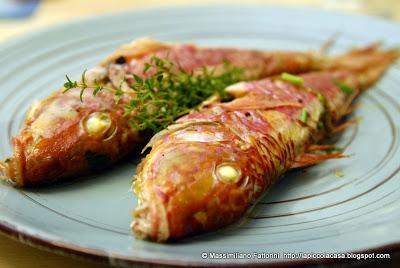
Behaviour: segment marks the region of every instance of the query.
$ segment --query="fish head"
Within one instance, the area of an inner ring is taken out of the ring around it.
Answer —
[[[134,212],[133,230],[141,238],[148,238],[152,240],[163,241],[183,237],[201,232],[205,230],[216,229],[239,218],[253,200],[255,184],[252,180],[256,177],[251,172],[250,158],[247,151],[236,142],[238,138],[224,126],[217,124],[198,123],[185,125],[182,129],[178,124],[174,130],[168,130],[156,137],[157,141],[153,141],[156,150],[152,150],[138,168],[134,188],[139,198],[139,203]]]
[[[133,147],[125,146],[121,149],[117,145],[129,143],[125,141],[133,140],[133,136],[137,135],[137,131],[132,130],[123,118],[123,109],[116,106],[111,92],[101,92],[95,97],[89,87],[81,98],[79,89],[72,89],[68,92],[58,91],[45,100],[33,105],[27,114],[24,126],[19,135],[13,138],[13,155],[1,163],[0,168],[3,177],[18,186],[24,186],[36,184],[42,182],[47,183],[57,178],[83,174],[83,171],[91,170],[95,171],[119,158],[125,151],[129,151]]]

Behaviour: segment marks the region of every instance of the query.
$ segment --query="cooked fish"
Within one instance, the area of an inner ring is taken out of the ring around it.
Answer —
[[[140,238],[161,241],[174,240],[217,229],[237,221],[259,198],[268,189],[290,168],[311,165],[327,159],[346,157],[339,153],[316,153],[327,146],[315,144],[327,135],[335,131],[343,115],[347,113],[353,100],[374,83],[399,55],[398,51],[390,50],[380,50],[376,45],[367,48],[354,50],[336,59],[330,70],[309,73],[298,76],[286,73],[279,76],[251,82],[243,82],[229,86],[225,89],[236,98],[229,102],[211,104],[199,111],[195,111],[179,119],[176,123],[154,136],[148,146],[152,147],[151,151],[138,167],[133,188],[138,197],[138,205],[133,214],[134,219],[131,226],[134,232]]]

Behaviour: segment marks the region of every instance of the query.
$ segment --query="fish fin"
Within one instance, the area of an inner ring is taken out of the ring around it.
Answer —
[[[121,56],[129,58],[129,59],[133,58],[140,57],[149,53],[154,52],[171,45],[169,43],[165,43],[155,39],[146,37],[144,38],[136,39],[129,43],[121,46],[114,52],[104,60],[101,63],[102,66],[106,66],[114,61]]]
[[[343,114],[343,116],[344,116],[348,115],[352,113],[362,105],[359,103],[357,104],[349,105],[346,110]]]
[[[361,120],[361,118],[357,117],[349,120],[344,123],[334,127],[333,126],[332,133],[337,133],[341,132],[345,130],[349,127],[353,125],[358,124]]]
[[[321,144],[310,144],[312,145],[308,145],[306,149],[307,152],[318,151],[333,150],[337,149],[336,145],[325,144],[319,145]]]
[[[245,82],[239,82],[225,88],[225,91],[229,94],[235,98],[239,98],[242,97],[250,92],[251,91],[246,85],[248,84]]]
[[[221,102],[221,96],[215,94],[213,95],[201,103],[198,108],[199,109],[205,108],[211,106],[212,104],[216,104]]]
[[[327,69],[332,71],[337,70],[345,71],[346,70],[352,72],[357,78],[350,81],[345,81],[353,88],[357,88],[362,91],[372,86],[391,64],[400,57],[400,50],[395,48],[386,50],[382,49],[382,45],[377,42],[366,47],[354,49],[342,55],[337,57],[328,64]]]
[[[243,110],[263,110],[272,109],[280,107],[290,107],[301,108],[305,106],[297,102],[291,101],[286,101],[270,100],[261,96],[255,99],[253,94],[249,94],[249,95],[239,98],[227,103],[223,103],[221,106],[227,109],[232,111]]]
[[[334,44],[335,44],[337,40],[340,35],[340,33],[339,32],[335,32],[326,40],[322,43],[319,49],[319,53],[323,55],[327,54],[327,53],[331,47],[332,48]]]
[[[325,154],[317,155],[315,154],[305,153],[298,156],[293,163],[291,167],[292,169],[294,168],[298,168],[305,167],[317,164],[323,161],[333,159],[346,158],[350,157],[349,155],[345,155],[341,153]]]

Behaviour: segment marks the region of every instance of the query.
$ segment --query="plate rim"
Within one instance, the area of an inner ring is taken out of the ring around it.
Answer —
[[[156,267],[185,267],[189,266],[206,267],[258,267],[295,266],[304,266],[326,264],[347,264],[356,263],[363,260],[347,258],[339,258],[331,259],[327,258],[315,259],[296,259],[278,260],[245,264],[241,263],[218,263],[194,261],[164,260],[136,257],[138,256],[122,256],[115,254],[111,255],[104,251],[96,249],[84,248],[68,242],[53,241],[21,231],[3,222],[0,222],[0,233],[16,241],[32,247],[62,256],[71,257],[83,260],[106,264],[114,266],[123,267],[133,265],[150,265]],[[393,254],[400,251],[400,242],[394,242],[375,247],[353,252],[354,254],[385,253]],[[379,259],[372,259],[364,261],[375,262],[381,260]],[[389,259],[380,259],[384,261]]]
[[[338,258],[334,259],[325,258],[319,259],[288,259],[284,260],[262,261],[248,264],[240,263],[214,263],[211,261],[205,262],[189,260],[190,261],[170,260],[159,260],[156,258],[146,258],[135,256],[130,256],[120,255],[97,249],[84,247],[69,242],[52,240],[37,234],[32,234],[27,231],[21,230],[18,227],[0,219],[0,234],[19,242],[32,247],[59,255],[116,266],[143,265],[148,265],[160,267],[165,266],[204,266],[211,267],[215,266],[222,267],[236,267],[240,266],[261,267],[285,266],[290,265],[303,266],[321,264],[337,264],[352,263],[357,261],[357,259],[342,259]],[[121,11],[114,11],[98,14],[79,17],[67,22],[59,22],[53,25],[38,29],[31,32],[20,33],[0,42],[0,51],[11,47],[26,40],[50,33],[62,27],[69,27],[80,24],[129,14],[135,14],[151,12],[161,12],[165,10],[174,10],[220,8],[249,8],[266,9],[270,8],[284,10],[301,10],[307,12],[318,12],[341,17],[364,19],[389,26],[400,26],[399,22],[370,15],[366,15],[354,13],[348,13],[336,10],[331,10],[309,6],[291,6],[275,4],[258,4],[254,3],[238,4],[196,4],[192,5],[180,4],[167,5],[159,7],[146,7],[132,8]],[[400,252],[400,241],[395,242],[383,243],[379,246],[367,248],[351,253],[391,253]],[[370,263],[380,259],[371,259]]]
[[[400,26],[400,21],[395,21],[387,18],[375,16],[367,14],[353,13],[337,10],[331,10],[320,7],[320,8],[312,6],[289,5],[277,4],[259,4],[255,3],[235,4],[217,4],[207,3],[205,4],[195,4],[191,5],[185,4],[174,4],[166,6],[130,8],[125,10],[119,10],[111,11],[99,14],[86,15],[67,21],[56,22],[55,24],[46,26],[42,28],[37,28],[30,32],[22,32],[7,38],[4,40],[0,41],[0,50],[8,47],[15,43],[18,43],[26,39],[32,38],[52,31],[58,28],[71,26],[100,19],[104,19],[110,17],[129,14],[140,13],[144,13],[154,11],[161,11],[174,9],[175,10],[193,9],[222,8],[263,8],[261,9],[269,8],[285,10],[302,10],[308,12],[316,11],[327,14],[351,18],[367,19],[376,23],[382,23],[388,25]]]

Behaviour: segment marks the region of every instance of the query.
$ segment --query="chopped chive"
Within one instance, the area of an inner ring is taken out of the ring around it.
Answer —
[[[300,86],[304,84],[304,79],[302,77],[294,75],[285,72],[281,74],[281,78],[284,80],[289,82],[297,86]]]
[[[353,89],[347,84],[345,82],[338,80],[333,81],[335,82],[336,86],[338,86],[341,91],[347,96],[349,96],[353,93]]]
[[[302,109],[300,116],[300,120],[305,123],[307,123],[309,115],[308,111],[306,109]]]

